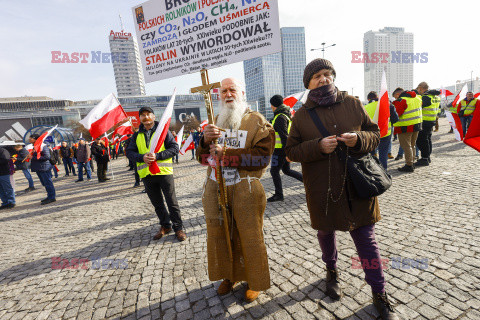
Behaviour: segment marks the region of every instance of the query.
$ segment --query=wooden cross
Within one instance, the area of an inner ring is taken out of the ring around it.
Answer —
[[[201,69],[202,86],[191,88],[191,93],[199,93],[203,94],[207,111],[208,116],[209,124],[214,124],[214,117],[212,101],[211,96],[211,90],[215,88],[221,88],[221,82],[211,83],[209,82],[208,71],[205,69]]]

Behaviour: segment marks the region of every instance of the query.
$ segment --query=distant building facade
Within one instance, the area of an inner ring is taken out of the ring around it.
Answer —
[[[136,40],[131,33],[119,32],[115,32],[112,30],[109,36],[109,41],[114,72],[117,90],[117,94],[119,97],[132,96],[141,96],[146,94],[143,72],[140,58],[138,45]]]

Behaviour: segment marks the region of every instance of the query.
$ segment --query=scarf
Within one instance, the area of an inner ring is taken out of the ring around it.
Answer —
[[[334,84],[333,83],[331,84],[325,85],[312,90],[309,93],[308,98],[320,106],[327,106],[331,105],[336,101],[337,97],[337,93],[338,91]]]

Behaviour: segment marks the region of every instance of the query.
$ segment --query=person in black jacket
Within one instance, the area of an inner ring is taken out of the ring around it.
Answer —
[[[106,146],[105,145],[105,141],[101,139],[94,149],[92,145],[92,153],[95,157],[95,161],[97,162],[97,173],[98,181],[101,182],[105,182],[110,179],[108,178],[107,177],[107,173],[109,158],[108,150]]]
[[[154,154],[149,152],[149,147],[158,125],[152,109],[148,107],[142,107],[139,111],[139,115],[141,123],[139,131],[134,134],[131,139],[126,150],[127,157],[136,163],[139,175],[143,180],[148,197],[155,208],[156,213],[160,221],[160,229],[153,239],[158,240],[171,231],[173,226],[176,236],[179,241],[184,241],[186,237],[183,227],[179,206],[176,198],[173,173],[173,163],[172,158],[179,153],[179,147],[170,131],[168,131],[162,148],[160,152]],[[155,161],[160,169],[157,174],[153,174],[149,171],[149,167]],[[168,212],[165,206],[162,195],[162,192],[168,207]]]
[[[7,149],[0,147],[0,196],[2,203],[0,209],[4,209],[11,208],[15,207],[15,193],[10,180],[11,171],[10,170],[10,166],[11,156]]]
[[[66,173],[65,176],[69,176],[69,172],[72,172],[74,176],[76,176],[75,169],[73,165],[74,152],[72,148],[68,147],[67,142],[65,142],[65,141],[61,143],[60,152],[60,156],[62,159]]]
[[[23,173],[29,184],[29,185],[30,186],[23,191],[27,192],[35,190],[34,183],[30,172],[29,163],[27,160],[29,153],[24,147],[23,145],[16,145],[14,148],[16,155],[17,153],[17,158],[15,162],[16,171],[17,170],[21,170]]]
[[[280,95],[275,95],[270,100],[272,111],[275,113],[272,122],[275,132],[276,141],[275,142],[275,149],[273,153],[270,172],[275,186],[275,192],[273,196],[267,199],[268,202],[282,201],[284,200],[282,184],[280,174],[280,170],[282,170],[284,174],[303,182],[303,177],[301,173],[290,169],[290,161],[287,160],[285,152],[285,147],[291,122],[290,112],[290,108],[283,103],[283,97]]]
[[[50,161],[50,152],[48,146],[45,145],[42,149],[39,157],[38,158],[37,153],[34,149],[33,153],[28,157],[31,159],[31,168],[32,172],[36,172],[40,181],[45,188],[47,192],[47,198],[43,199],[41,202],[42,205],[48,204],[56,201],[56,195],[50,172],[52,168]],[[35,144],[35,141],[39,138],[39,134],[32,134],[29,139],[30,143]]]

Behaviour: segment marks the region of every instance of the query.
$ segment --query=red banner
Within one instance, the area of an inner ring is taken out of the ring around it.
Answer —
[[[127,115],[135,128],[138,129],[140,125],[140,121],[138,111],[134,111],[132,112],[127,112],[126,111]]]

